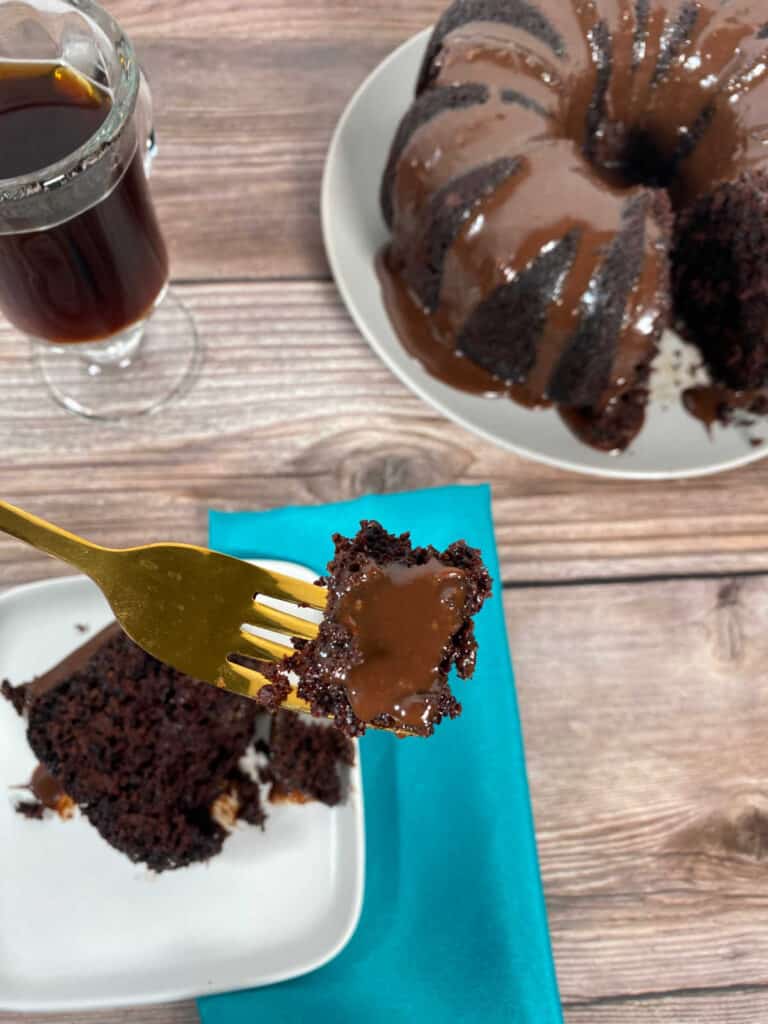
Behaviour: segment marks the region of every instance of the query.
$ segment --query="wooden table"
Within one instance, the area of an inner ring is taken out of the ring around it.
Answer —
[[[133,37],[153,83],[161,152],[152,184],[171,248],[176,286],[195,316],[207,349],[204,371],[192,393],[161,416],[123,428],[97,427],[66,415],[43,397],[24,346],[12,329],[0,324],[0,437],[2,496],[105,543],[127,544],[165,537],[204,542],[207,507],[255,508],[349,498],[365,492],[489,480],[493,483],[510,636],[516,665],[540,852],[559,978],[568,1024],[622,1022],[756,1022],[768,1020],[768,704],[762,690],[768,653],[768,462],[712,479],[654,485],[590,480],[528,463],[489,445],[435,415],[388,372],[356,333],[337,296],[322,251],[318,207],[321,170],[332,127],[357,84],[394,45],[435,19],[443,0],[262,0],[113,0],[110,7]],[[77,1016],[77,1024],[192,1024],[198,1017],[191,1004]],[[8,540],[0,543],[0,583],[24,582],[64,570]],[[0,1012],[0,1024],[34,1020]]]

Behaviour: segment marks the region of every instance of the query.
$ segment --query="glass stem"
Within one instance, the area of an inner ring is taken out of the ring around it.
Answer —
[[[77,352],[82,361],[89,365],[100,369],[117,368],[123,368],[131,364],[141,345],[146,325],[146,320],[142,320],[119,334],[113,336],[106,342],[97,343],[93,345],[83,344],[77,346]]]

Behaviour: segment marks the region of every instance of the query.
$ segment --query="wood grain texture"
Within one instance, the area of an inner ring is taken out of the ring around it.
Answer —
[[[194,1002],[185,1002],[161,1006],[153,1006],[127,1009],[113,1009],[88,1013],[34,1014],[0,1013],[0,1024],[199,1024],[199,1016]]]
[[[573,1021],[653,1019],[654,1006],[666,1021],[688,991],[692,999],[716,998],[713,989],[751,989],[721,1019],[761,1021],[757,1008],[765,1005],[765,965],[768,954],[768,763],[764,740],[768,723],[765,665],[768,658],[768,578],[737,581],[713,580],[509,590],[506,601],[547,901],[562,996],[567,1004],[603,1002],[602,1017],[574,1014]],[[647,1017],[625,1017],[610,1003],[627,995],[644,994]],[[670,992],[679,995],[664,1009],[663,997]]]
[[[178,289],[194,315],[207,348],[203,370],[190,394],[160,414],[122,427],[95,425],[70,416],[46,399],[25,345],[11,329],[0,324],[0,450],[3,454],[2,496],[106,544],[128,544],[161,538],[204,541],[207,507],[261,507],[337,500],[362,494],[460,482],[491,482],[505,582],[521,582],[768,570],[768,511],[764,499],[768,475],[768,462],[710,479],[657,484],[591,480],[524,461],[446,422],[400,384],[357,335],[329,282],[268,282],[245,284],[196,284]],[[17,582],[65,571],[12,541],[0,540],[0,582]]]
[[[658,996],[620,999],[580,1006],[565,1006],[565,1024],[760,1024],[768,1019],[768,992],[757,988],[736,991],[720,990],[707,990]]]
[[[415,5],[400,0],[388,5],[336,2],[288,3],[235,2],[193,3],[117,0],[109,7],[130,33],[152,84],[160,151],[152,181],[162,223],[169,242],[173,275],[177,278],[229,278],[326,277],[328,273],[320,236],[319,199],[323,164],[334,126],[356,88],[390,50],[430,23],[444,5],[432,2]]]
[[[434,21],[446,6],[444,0],[394,0],[384,5],[365,0],[314,0],[310,3],[284,0],[261,0],[257,3],[239,0],[185,0],[182,8],[178,1],[163,4],[156,0],[111,0],[110,9],[133,39],[182,37],[211,45],[247,37],[254,42],[293,39],[317,43],[332,41],[359,47],[377,37],[384,41],[407,37]]]

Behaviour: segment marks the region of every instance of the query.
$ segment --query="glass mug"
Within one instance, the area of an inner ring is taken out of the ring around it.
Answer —
[[[192,318],[168,290],[168,256],[146,183],[154,153],[150,93],[129,41],[111,16],[90,0],[0,0],[0,311],[32,340],[35,355],[52,395],[69,410],[97,419],[119,419],[156,410],[188,383],[197,364],[199,348]]]

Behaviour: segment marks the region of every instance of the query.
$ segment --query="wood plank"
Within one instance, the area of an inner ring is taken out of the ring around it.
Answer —
[[[491,481],[505,582],[768,570],[768,509],[765,504],[768,462],[715,478],[662,484],[591,480],[524,461],[445,421],[406,390],[371,352],[349,322],[331,283],[281,283],[189,285],[180,290],[195,316],[207,348],[204,370],[190,394],[158,415],[125,427],[96,425],[68,415],[47,399],[30,363],[27,347],[10,329],[0,324],[0,450],[3,454],[3,496],[104,543],[129,544],[164,537],[203,542],[208,506],[257,508],[338,500],[373,491],[389,491],[462,482]],[[20,582],[64,570],[5,538],[0,543],[0,583]]]
[[[565,1008],[565,1024],[675,1024],[757,1024],[768,1019],[768,991],[757,989],[748,989],[744,991],[707,991],[666,995],[657,997],[620,999],[603,1003],[591,1003],[580,1007],[571,1005]]]
[[[161,220],[170,245],[173,276],[177,278],[323,276],[328,274],[320,236],[319,207],[321,173],[333,128],[356,87],[389,51],[432,21],[444,4],[430,1],[414,5],[401,0],[387,6],[331,0],[313,4],[233,2],[215,3],[116,0],[109,8],[131,34],[153,87],[160,152],[153,179]]]
[[[608,1004],[628,994],[693,993],[711,989],[764,986],[768,944],[768,776],[764,739],[768,723],[768,708],[762,683],[768,651],[768,577],[737,581],[698,580],[627,585],[514,589],[506,593],[509,631],[516,669],[541,858],[560,984],[565,1003],[604,1001],[603,1018],[584,1010],[574,1021],[626,1020]],[[722,1020],[760,1021],[767,993],[760,989],[738,997]],[[681,1019],[717,1020],[706,1015]],[[653,1001],[643,1019],[652,1019]]]
[[[607,1003],[569,1004],[564,1009],[565,1024],[647,1024],[652,1021],[656,1024],[751,1024],[768,1018],[768,993],[757,989],[742,991],[717,991],[654,997],[622,998]],[[171,1005],[78,1014],[78,1024],[198,1024],[199,1016],[192,1002]],[[12,1014],[0,1012],[0,1024],[72,1024],[72,1014]]]
[[[78,1012],[76,1018],[72,1013],[56,1014],[36,1014],[4,1013],[0,1010],[0,1024],[199,1024],[199,1017],[194,1002],[185,1002],[161,1006],[152,1006],[127,1009],[113,1009],[84,1013]]]
[[[298,3],[287,0],[260,0],[257,5],[245,0],[189,0],[182,5],[178,0],[161,3],[156,0],[113,0],[109,9],[133,39],[182,37],[209,44],[213,35],[225,42],[246,37],[256,42],[262,40],[295,39],[320,42],[331,40],[359,43],[377,36],[385,39],[409,36],[434,21],[446,6],[444,0],[393,0],[384,6],[368,0],[315,0],[311,3]]]

